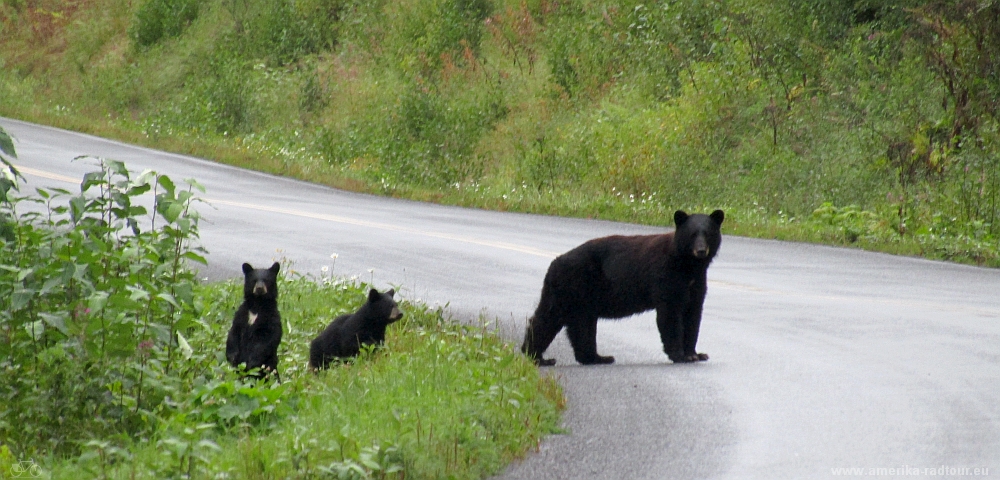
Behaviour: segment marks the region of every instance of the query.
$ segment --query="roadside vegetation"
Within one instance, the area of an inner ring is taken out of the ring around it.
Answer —
[[[952,0],[847,1],[677,0],[662,2],[555,2],[547,0],[278,0],[2,0],[0,16],[0,114],[81,130],[354,190],[479,207],[668,224],[672,210],[727,210],[727,233],[834,243],[986,265],[1000,265],[1000,154],[996,97],[1000,97],[1000,2]]]
[[[673,210],[727,209],[727,233],[826,242],[989,265],[1000,265],[997,246],[1000,179],[996,98],[1000,97],[1000,1],[872,1],[681,0],[655,3],[486,0],[453,1],[249,0],[4,0],[0,7],[0,113],[362,191],[480,207],[667,224]]]
[[[487,325],[469,326],[445,318],[442,310],[407,301],[400,302],[406,317],[389,329],[385,346],[315,375],[307,369],[308,343],[335,316],[355,310],[365,301],[368,285],[327,274],[320,278],[302,276],[285,260],[279,298],[285,333],[279,352],[282,383],[245,381],[225,363],[224,346],[232,315],[242,300],[242,280],[203,284],[190,266],[205,263],[204,252],[197,247],[199,186],[193,179],[180,184],[154,172],[130,173],[120,161],[80,158],[99,167],[83,178],[80,192],[39,188],[29,197],[18,191],[17,175],[3,175],[0,204],[0,448],[0,477],[91,478],[481,478],[497,472],[555,430],[564,398],[553,377],[541,377],[536,367]],[[0,151],[5,162],[15,159],[0,129]]]

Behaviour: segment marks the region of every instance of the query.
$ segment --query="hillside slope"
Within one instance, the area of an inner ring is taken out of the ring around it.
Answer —
[[[1000,91],[1000,2],[684,0],[652,3],[487,0],[363,1],[341,0],[4,0],[0,9],[0,114],[73,128],[357,190],[465,205],[667,224],[674,209],[727,209],[727,233],[829,242],[992,265],[998,265],[1000,169],[998,118]]]

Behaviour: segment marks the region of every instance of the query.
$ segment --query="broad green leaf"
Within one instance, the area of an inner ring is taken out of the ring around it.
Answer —
[[[18,271],[17,280],[17,282],[21,282],[35,271],[35,267],[28,267],[30,268],[25,268]]]
[[[176,308],[180,308],[180,306],[174,297],[174,296],[167,292],[163,292],[156,295],[156,297],[167,302],[172,306]]]
[[[188,185],[201,192],[201,193],[205,193],[206,191],[205,187],[199,183],[196,179],[192,178],[189,178],[185,180],[185,181]]]
[[[39,291],[39,295],[45,295],[58,286],[63,285],[65,281],[62,277],[53,277],[45,281],[42,287]]]
[[[109,293],[104,291],[99,291],[92,294],[88,299],[88,307],[92,313],[97,313],[102,311],[107,304],[109,297]]]
[[[150,296],[148,292],[142,289],[134,287],[128,287],[131,293],[130,295],[130,299],[137,302],[142,301],[148,300]]]
[[[204,265],[208,265],[207,260],[202,256],[190,251],[189,251],[182,254],[181,257]]]
[[[138,196],[146,193],[151,190],[151,186],[148,184],[142,184],[130,187],[127,191],[127,195],[131,197]]]
[[[44,322],[41,320],[37,320],[39,321],[31,322],[25,325],[25,329],[30,336],[36,341],[40,340],[44,332]]]
[[[39,315],[45,323],[61,332],[64,335],[69,336],[69,332],[65,324],[66,318],[66,314],[56,314],[40,312]]]
[[[156,209],[169,223],[173,223],[180,215],[183,211],[183,206],[173,201],[166,198],[163,195],[159,195],[157,200]]]
[[[104,175],[105,175],[104,171],[96,171],[94,172],[89,172],[85,174],[81,183],[81,192],[87,191],[89,189],[93,186],[102,184],[105,182]]]
[[[10,157],[17,158],[16,152],[13,143],[12,138],[0,127],[0,152]]]
[[[34,291],[16,287],[12,294],[11,301],[11,311],[19,311],[28,305],[35,294]]]
[[[116,160],[108,159],[102,159],[105,163],[106,167],[109,172],[123,176],[127,178],[129,177],[129,173],[124,163],[120,161]]]
[[[156,180],[157,174],[154,170],[147,169],[143,171],[133,180],[132,185],[136,186],[140,185],[144,185],[148,186]]]
[[[157,179],[157,183],[164,188],[166,192],[168,192],[172,197],[175,190],[175,185],[169,177],[165,175],[160,175]]]

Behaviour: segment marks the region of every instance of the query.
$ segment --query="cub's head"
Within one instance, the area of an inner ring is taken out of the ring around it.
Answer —
[[[393,298],[395,291],[391,289],[383,293],[379,292],[373,288],[369,291],[368,300],[366,305],[367,309],[367,320],[387,325],[395,322],[402,318],[403,314],[399,309]]]
[[[275,262],[269,269],[256,269],[248,263],[243,263],[242,268],[245,277],[244,286],[244,297],[247,299],[254,298],[275,300],[278,294],[277,283],[277,275],[280,269],[279,263]]]
[[[688,214],[678,209],[674,215],[676,229],[674,238],[677,248],[677,253],[683,256],[690,256],[699,260],[711,260],[717,253],[721,243],[721,226],[724,220],[724,211],[716,210],[709,215],[699,214]]]

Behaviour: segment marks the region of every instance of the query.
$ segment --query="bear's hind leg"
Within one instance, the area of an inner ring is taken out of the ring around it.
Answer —
[[[542,355],[558,333],[562,329],[562,325],[550,318],[544,318],[540,320],[536,314],[529,319],[526,328],[524,341],[521,349],[524,354],[535,361],[538,366],[551,366],[557,362],[553,359],[544,359]]]
[[[579,363],[584,365],[601,364],[610,364],[615,362],[614,356],[602,356],[597,353],[596,343],[597,325],[598,318],[594,317],[589,318],[573,318],[571,322],[567,322],[567,334],[574,351],[575,358]]]

